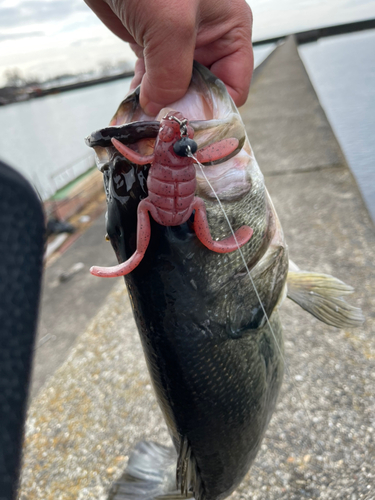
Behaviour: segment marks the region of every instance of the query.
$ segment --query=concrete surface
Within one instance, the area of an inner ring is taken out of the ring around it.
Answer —
[[[271,56],[253,82],[249,103],[241,110],[258,160],[266,176],[266,182],[283,225],[292,258],[301,268],[333,274],[354,286],[357,291],[349,300],[362,308],[367,319],[363,329],[340,330],[324,325],[289,301],[283,307],[283,318],[288,368],[279,402],[256,462],[232,498],[236,500],[325,499],[369,500],[375,498],[374,456],[375,410],[375,343],[374,338],[375,312],[375,236],[373,227],[353,179],[299,59],[294,41],[290,39]],[[21,500],[105,500],[111,481],[121,475],[131,448],[141,437],[164,443],[169,442],[165,426],[151,390],[140,345],[123,284],[118,283],[85,331],[78,338],[67,359],[47,382],[30,406],[26,435],[23,478],[20,493]]]
[[[117,263],[111,244],[105,241],[105,229],[104,210],[104,205],[102,215],[94,221],[86,231],[54,262],[45,271],[43,281],[43,289],[34,363],[31,392],[30,397],[34,397],[50,375],[65,361],[72,346],[76,339],[87,327],[89,322],[100,308],[118,279],[110,280],[100,280],[89,273],[89,269],[93,264],[112,265]],[[82,263],[83,267],[69,279],[65,281],[59,279],[63,273],[68,274],[77,263]]]
[[[273,52],[261,67],[256,72],[247,104],[240,110],[245,122],[250,140],[259,164],[264,175],[283,174],[287,172],[294,172],[346,166],[345,160],[335,137],[323,111],[295,47],[293,52],[285,50],[285,46]]]

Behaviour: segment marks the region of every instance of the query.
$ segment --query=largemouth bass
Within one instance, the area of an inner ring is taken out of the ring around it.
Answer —
[[[302,272],[297,268],[288,274],[288,252],[281,226],[254,156],[238,111],[222,83],[205,68],[195,63],[190,87],[185,97],[162,111],[152,120],[141,111],[138,88],[122,102],[109,127],[93,133],[85,141],[95,149],[98,165],[103,173],[108,206],[107,233],[124,274],[153,386],[173,441],[175,453],[153,443],[141,443],[131,455],[126,473],[113,490],[113,498],[153,498],[167,495],[180,497],[193,496],[198,500],[214,500],[228,497],[239,484],[254,460],[275,407],[284,372],[282,329],[279,317],[279,307],[287,294],[300,305],[323,321],[336,326],[356,326],[363,321],[361,311],[347,304],[340,298],[353,289],[329,276]],[[148,245],[132,269],[123,265],[136,254],[143,228],[138,219],[140,202],[148,198],[147,179],[151,164],[139,164],[140,158],[149,157],[153,163],[153,154],[166,116],[184,116],[192,128],[198,152],[220,141],[237,140],[238,146],[232,153],[209,160],[203,153],[204,169],[196,168],[195,196],[203,200],[210,234],[214,243],[230,238],[232,234],[222,210],[221,204],[235,233],[243,226],[251,228],[251,236],[240,249],[221,254],[207,247],[197,235],[197,210],[190,212],[188,219],[177,225],[164,224],[163,220],[156,221],[150,207]],[[134,155],[123,148],[124,156],[116,140],[133,150]]]

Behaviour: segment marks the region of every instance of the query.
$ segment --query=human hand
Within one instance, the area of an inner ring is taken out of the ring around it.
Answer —
[[[194,59],[210,69],[219,78],[223,81],[237,106],[244,104],[247,98],[253,69],[253,54],[251,42],[252,18],[251,10],[245,0],[84,0],[109,29],[123,40],[129,42],[138,58],[131,87],[133,89],[141,83],[140,103],[145,112],[151,116],[157,115],[160,109],[184,96],[190,83]]]

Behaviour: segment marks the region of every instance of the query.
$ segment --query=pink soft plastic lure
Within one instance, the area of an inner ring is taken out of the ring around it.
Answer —
[[[148,196],[139,203],[137,213],[138,220],[137,227],[137,248],[133,255],[126,261],[116,266],[110,267],[93,266],[89,271],[94,275],[101,277],[117,277],[126,275],[135,269],[143,258],[151,238],[150,213],[156,222],[165,226],[175,226],[180,225],[187,221],[195,209],[194,224],[194,230],[199,240],[209,249],[218,253],[228,253],[238,249],[248,242],[254,231],[248,226],[242,226],[235,233],[236,240],[233,235],[217,242],[212,239],[207,219],[206,208],[203,200],[195,195],[196,187],[196,172],[193,159],[185,154],[178,151],[182,144],[187,144],[194,153],[192,146],[197,144],[193,142],[194,131],[182,114],[170,112],[160,121],[160,127],[153,154],[146,156],[139,154],[113,138],[112,142],[116,149],[126,158],[133,163],[141,165],[151,164],[147,180]],[[196,159],[202,163],[218,160],[231,154],[238,146],[238,140],[234,138],[219,141],[197,151],[195,155]]]

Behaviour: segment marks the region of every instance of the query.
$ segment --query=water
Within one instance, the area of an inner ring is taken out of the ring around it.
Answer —
[[[92,150],[85,145],[84,138],[93,131],[107,125],[129,88],[131,78],[117,81],[14,104],[0,108],[0,158],[18,170],[33,183],[44,199],[51,195],[63,184],[70,180],[67,176],[75,177],[95,164]],[[56,175],[66,172],[65,180],[63,175]]]
[[[266,44],[255,47],[254,48],[254,67],[256,67],[260,65],[270,54],[276,48],[276,44]]]
[[[300,46],[299,51],[321,103],[331,124],[358,184],[373,220],[375,221],[375,56],[375,30],[361,32],[322,39],[317,42]]]

